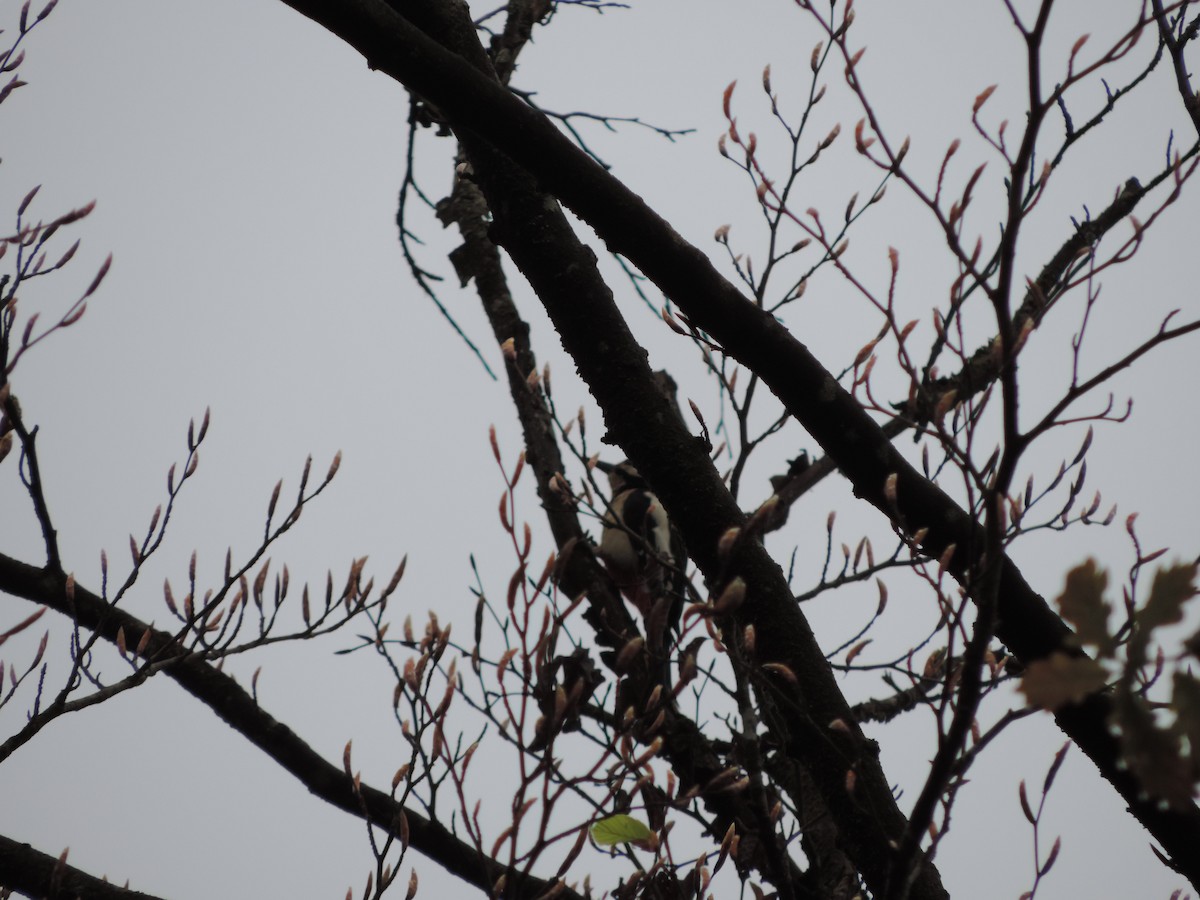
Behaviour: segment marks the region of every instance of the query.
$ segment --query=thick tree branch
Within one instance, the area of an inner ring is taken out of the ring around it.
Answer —
[[[402,811],[407,819],[412,847],[457,876],[488,893],[505,869],[493,860],[480,857],[473,846],[462,841],[443,826],[405,808],[386,793],[363,784],[357,796],[352,781],[343,769],[326,761],[287,726],[270,716],[235,680],[193,654],[182,652],[169,635],[106,603],[76,582],[70,598],[65,575],[44,570],[0,554],[0,591],[47,606],[114,643],[121,628],[128,635],[151,633],[143,654],[149,659],[176,657],[162,671],[303,784],[315,796],[356,817],[365,817],[380,828],[394,831]],[[536,897],[551,887],[551,883],[537,878],[516,879],[511,872],[506,895]],[[574,892],[566,889],[560,896],[578,898]]]
[[[548,120],[427,37],[388,7],[370,0],[284,0],[353,45],[373,67],[385,71],[437,105],[460,136],[481,136],[534,175],[542,189],[555,195],[595,229],[611,248],[633,262],[736,360],[756,371],[831,457],[861,496],[910,534],[924,530],[923,549],[936,558],[954,546],[950,570],[961,577],[984,542],[977,523],[902,458],[869,415],[785,328],[742,296],[713,266],[704,254],[686,242],[640,198],[575,148]],[[685,533],[703,571],[720,572],[711,525],[739,517],[708,488],[709,476],[698,470],[679,471],[680,447],[677,441],[651,441],[644,426],[663,412],[651,402],[610,423],[616,438],[649,478],[676,520],[691,525],[696,541]],[[1130,808],[1162,845],[1175,866],[1200,886],[1200,809],[1172,813],[1143,798],[1134,778],[1117,768],[1117,745],[1106,726],[1109,699],[1097,695],[1056,715],[1057,720],[1129,803]],[[1056,650],[1071,652],[1069,630],[1025,581],[1012,562],[1005,559],[1001,575],[998,635],[1024,662],[1039,659]],[[776,616],[792,619],[772,603],[762,603],[770,610],[776,636],[804,633],[803,626],[786,627]],[[594,346],[599,335],[628,334],[622,323],[605,322],[587,335]],[[772,657],[795,658],[796,647],[762,648]],[[767,571],[756,571],[746,578],[766,584],[773,580]],[[606,345],[598,349],[620,364],[627,358]],[[752,552],[748,568],[769,563]],[[608,416],[613,399],[597,397]],[[614,390],[630,386],[619,374]],[[570,301],[588,307],[577,294]]]
[[[451,255],[463,283],[472,278],[498,343],[511,342],[511,357],[506,365],[510,391],[523,430],[527,461],[535,474],[539,495],[560,555],[558,588],[570,597],[586,592],[589,600],[585,615],[601,646],[617,652],[639,632],[607,573],[598,564],[574,506],[563,493],[553,488],[553,479],[566,471],[551,417],[540,392],[531,386],[529,376],[538,373],[527,326],[521,317],[508,288],[499,250],[488,235],[490,212],[479,187],[470,179],[457,179],[450,198],[439,205],[439,215],[446,224],[454,222],[465,242]],[[731,762],[715,750],[696,724],[673,705],[644,710],[647,723],[662,713],[663,723],[654,734],[639,735],[645,742],[657,737],[664,741],[662,754],[680,780],[680,792],[702,789],[727,770]],[[711,837],[719,842],[731,825],[762,853],[747,854],[738,864],[756,867],[767,880],[800,889],[806,878],[770,832],[762,833],[743,793],[717,790],[700,794],[707,808],[716,816]],[[408,9],[426,32],[461,54],[482,71],[498,78],[464,16],[454,17],[444,5],[414,2]],[[639,698],[639,708],[657,683],[646,669],[624,673],[625,685],[621,697]],[[511,170],[511,165],[484,145],[475,148],[482,165]],[[607,655],[610,665],[616,654]]]
[[[19,892],[29,897],[44,898],[87,898],[91,900],[158,900],[155,896],[116,885],[69,865],[60,858],[56,858],[4,836],[0,836],[0,886]]]
[[[526,323],[522,320],[508,290],[498,248],[487,238],[486,205],[476,185],[463,179],[456,184],[451,200],[440,208],[445,217],[457,224],[465,242],[456,252],[462,260],[470,259],[469,270],[498,343],[512,339],[514,358],[508,362],[509,387],[523,432],[527,460],[536,478],[539,496],[562,560],[557,585],[566,596],[588,595],[587,619],[600,646],[616,652],[639,632],[613,583],[595,557],[574,507],[562,493],[551,488],[552,478],[566,471],[548,411],[539,393],[526,378],[537,370]],[[680,780],[680,793],[705,786],[728,768],[728,762],[718,754],[693,721],[673,707],[662,709],[665,722],[658,732],[645,738],[662,737],[664,744],[662,754]],[[754,832],[753,817],[740,793],[719,792],[701,795],[716,820],[711,837],[719,842],[731,824],[743,835]],[[629,696],[646,698],[657,682],[634,671],[625,673]],[[803,877],[793,862],[780,860],[789,871],[788,879],[799,883]],[[768,833],[759,837],[764,846],[772,839]],[[647,719],[653,719],[660,710],[647,710]],[[774,881],[770,867],[761,874]],[[639,673],[648,677],[649,668]]]
[[[794,602],[781,572],[755,539],[744,542],[735,568],[715,552],[720,534],[745,521],[700,444],[691,437],[654,384],[644,350],[634,341],[597,269],[594,254],[576,238],[554,200],[542,194],[528,177],[466,129],[459,132],[495,218],[490,237],[506,248],[542,300],[566,346],[603,409],[611,435],[639,465],[646,459],[646,444],[670,449],[680,472],[671,471],[670,480],[689,483],[685,510],[679,501],[666,500],[694,550],[692,554],[712,584],[721,584],[735,571],[746,579],[758,602],[746,604],[747,617],[737,625],[754,624],[764,636],[759,662],[778,662],[797,675],[804,697],[788,686],[778,687],[763,701],[776,710],[773,720],[779,740],[813,776],[839,828],[843,847],[869,882],[881,889],[888,879],[888,846],[906,827],[870,744],[858,732],[822,652]],[[944,896],[933,868],[927,867],[913,896]],[[777,859],[773,882],[787,892],[789,883],[778,878],[790,868]],[[854,772],[855,791],[846,791],[849,772]],[[479,52],[467,48],[463,54],[474,61]],[[652,483],[659,485],[660,477],[648,466]],[[845,730],[830,728],[835,722],[847,725]]]

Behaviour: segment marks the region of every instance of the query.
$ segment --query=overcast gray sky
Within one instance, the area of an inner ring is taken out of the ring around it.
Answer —
[[[183,456],[187,422],[212,407],[212,430],[164,551],[129,610],[162,621],[161,578],[181,578],[194,547],[209,578],[216,578],[225,548],[252,549],[276,478],[293,484],[308,453],[320,471],[339,448],[345,459],[333,487],[274,556],[314,579],[366,553],[381,578],[409,554],[396,610],[470,621],[470,552],[497,593],[512,569],[492,511],[502,488],[486,438],[492,423],[510,460],[521,448],[505,386],[490,380],[408,277],[396,243],[395,204],[403,168],[406,94],[346,46],[276,1],[65,0],[30,38],[23,88],[2,106],[0,209],[11,209],[34,183],[42,217],[97,199],[77,262],[43,289],[46,308],[62,308],[110,251],[114,267],[83,321],[21,362],[13,387],[40,433],[39,445],[68,570],[94,587],[102,547],[123,575],[128,533],[140,533],[163,496],[167,467]],[[68,845],[72,864],[164,897],[339,897],[362,884],[371,860],[361,824],[321,804],[169,681],[159,679],[117,700],[57,722],[0,768],[0,832],[55,855]],[[719,255],[711,234],[721,224],[753,255],[757,218],[743,178],[716,154],[723,88],[736,78],[739,121],[773,152],[758,78],[771,62],[776,91],[797,110],[816,30],[790,2],[649,1],[599,16],[570,8],[526,50],[516,82],[549,108],[637,116],[666,127],[698,129],[673,145],[641,130],[587,132],[597,150],[688,238]],[[914,170],[932,174],[948,140],[960,135],[974,160],[985,154],[968,130],[971,98],[996,81],[995,118],[1021,108],[1020,46],[998,3],[904,2],[860,9],[865,78],[895,138],[912,133]],[[1165,348],[1113,386],[1138,398],[1132,422],[1099,430],[1089,477],[1124,514],[1138,510],[1142,542],[1195,558],[1197,483],[1191,469],[1198,370],[1194,340]],[[387,783],[403,750],[389,715],[391,688],[385,669],[366,656],[332,657],[346,639],[281,648],[229,667],[244,680],[260,664],[263,705],[333,761],[350,738],[366,781]],[[952,895],[1014,898],[1031,883],[1030,836],[1016,801],[1019,778],[1038,785],[1063,738],[1044,715],[1013,729],[975,771],[938,860]],[[1050,801],[1046,835],[1063,835],[1061,860],[1038,896],[1166,897],[1181,884],[1153,858],[1146,836],[1080,757],[1069,762]],[[1149,85],[1142,102],[1066,168],[1023,247],[1031,273],[1061,241],[1083,202],[1096,212],[1127,177],[1153,173],[1172,127],[1188,140],[1178,100],[1168,87]],[[1159,223],[1134,266],[1106,281],[1088,362],[1099,363],[1147,334],[1172,307],[1195,315],[1195,202],[1187,196]],[[902,250],[902,298],[929,333],[929,305],[945,301],[944,255],[914,206],[897,197],[854,236],[858,264],[884,273],[889,243]],[[878,326],[848,289],[831,283],[792,324],[828,365],[841,369]],[[1066,569],[1091,552],[1120,573],[1130,564],[1128,542],[1117,528],[1030,539],[1017,552],[1036,588],[1053,597]],[[820,547],[826,509],[838,507],[848,536],[880,524],[831,479],[772,550]],[[654,359],[693,376],[689,393],[711,416],[715,394],[684,347],[614,279],[635,329],[646,334]],[[40,538],[10,461],[0,474],[0,549],[39,563]],[[851,193],[872,185],[843,133],[845,164],[830,164],[803,200],[837,217]],[[551,363],[564,409],[588,402],[542,316],[526,301],[540,358]],[[1061,48],[1086,30],[1112,34],[1114,4],[1063,3],[1053,38]],[[915,796],[929,755],[914,741],[883,739],[887,773]],[[500,359],[472,296],[447,288],[447,305],[496,368]],[[1047,384],[1061,386],[1063,352],[1076,318],[1039,332]],[[436,197],[449,190],[447,148],[425,138],[424,186]],[[811,610],[820,637],[834,646],[851,630],[838,606]],[[425,220],[426,264],[449,276],[447,237]],[[850,130],[859,113],[834,89],[818,113]],[[765,498],[778,457],[755,469],[745,503]],[[466,887],[417,862],[426,894]],[[1046,459],[1071,455],[1083,431],[1052,440]],[[5,736],[21,726],[23,707],[0,711]],[[29,612],[9,601],[0,629]],[[536,502],[526,483],[525,514],[536,525]],[[994,216],[974,226],[994,238]],[[905,597],[892,598],[903,623]]]

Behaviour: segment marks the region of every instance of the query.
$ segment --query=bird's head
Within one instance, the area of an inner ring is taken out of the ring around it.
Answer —
[[[630,461],[626,460],[616,464],[598,461],[595,466],[607,475],[611,490],[614,496],[626,490],[633,489],[647,489],[647,483]]]

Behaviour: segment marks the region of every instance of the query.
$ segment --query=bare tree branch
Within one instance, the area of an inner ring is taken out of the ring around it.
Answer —
[[[398,830],[401,813],[406,817],[412,846],[424,855],[485,892],[490,890],[505,869],[481,855],[442,825],[401,806],[388,794],[362,783],[356,792],[354,780],[340,767],[326,761],[288,727],[271,716],[233,678],[175,645],[171,637],[106,602],[77,583],[69,600],[66,576],[37,568],[0,554],[0,591],[48,606],[115,644],[118,632],[150,635],[143,650],[146,658],[167,660],[161,671],[208,707],[226,723],[304,785],[311,794],[356,817],[364,817],[386,831]],[[537,897],[550,888],[552,883],[535,878],[518,879],[513,877],[505,891],[512,896]],[[561,896],[577,898],[568,888]]]
[[[437,104],[461,138],[480,135],[536,176],[540,184],[588,222],[612,249],[628,257],[728,353],[757,372],[839,466],[859,494],[909,534],[922,534],[921,550],[938,559],[953,547],[949,569],[959,577],[968,571],[985,542],[977,524],[942,491],[922,477],[895,450],[875,422],[797,340],[720,276],[703,253],[689,245],[641,200],[571,144],[547,120],[437,44],[391,10],[369,0],[335,4],[313,0],[288,0],[288,4],[347,40],[377,67]],[[651,438],[641,424],[661,420],[661,409],[651,401],[628,402],[642,380],[640,372],[606,388],[584,373],[606,414],[614,438],[652,481],[674,519],[689,526],[688,541],[702,570],[717,581],[727,562],[716,553],[719,536],[741,517],[716,490],[715,473],[688,448],[688,436],[666,427]],[[1200,886],[1200,861],[1192,851],[1200,841],[1200,810],[1165,812],[1140,795],[1135,779],[1117,767],[1117,746],[1106,728],[1107,698],[1095,696],[1058,714],[1057,721],[1095,763],[1162,845],[1179,870]],[[1056,650],[1072,653],[1069,630],[1030,587],[1009,560],[1003,560],[999,578],[999,636],[1024,662],[1039,659]],[[763,620],[759,634],[785,635],[789,646],[759,646],[765,660],[805,662],[794,638],[806,630],[794,617],[763,597],[746,614]],[[571,317],[588,312],[584,328],[592,345],[596,334],[626,335],[623,324],[598,311],[573,284]],[[772,584],[769,559],[747,547],[736,561],[750,584]],[[557,320],[569,345],[580,323],[565,316]],[[816,673],[803,673],[801,684],[821,683]],[[561,283],[538,290],[543,295],[568,287]],[[575,355],[582,367],[589,351],[580,346]],[[518,257],[512,234],[505,235],[509,251]],[[619,390],[624,409],[614,399]]]
[[[157,900],[154,895],[122,887],[91,875],[66,863],[66,852],[56,858],[4,836],[0,836],[0,886],[17,891],[27,896],[40,898],[85,897],[91,900]]]

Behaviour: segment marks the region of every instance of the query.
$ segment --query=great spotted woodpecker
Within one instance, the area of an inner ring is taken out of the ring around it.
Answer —
[[[634,466],[627,461],[614,465],[598,462],[597,467],[607,473],[612,495],[609,509],[604,518],[599,554],[620,590],[644,618],[649,646],[661,648],[665,659],[669,638],[667,627],[678,633],[686,586],[686,554],[680,533],[669,521],[661,502]]]

